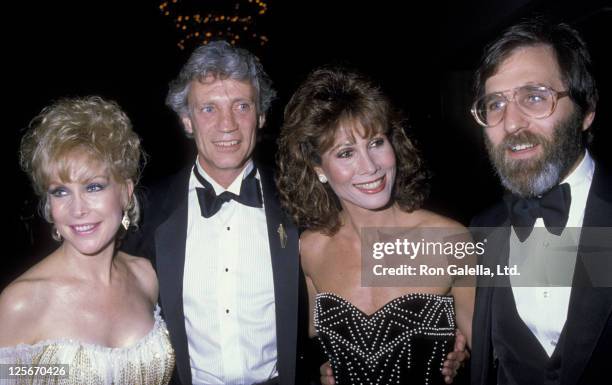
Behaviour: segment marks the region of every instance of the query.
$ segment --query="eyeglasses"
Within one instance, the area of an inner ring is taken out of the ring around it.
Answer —
[[[500,123],[504,118],[507,105],[512,101],[515,101],[521,112],[529,117],[537,119],[542,119],[551,115],[555,110],[558,99],[569,95],[569,91],[556,91],[549,87],[541,85],[525,85],[514,89],[485,95],[475,101],[472,107],[471,112],[477,122],[484,127],[494,126]],[[510,93],[511,97],[506,96]]]

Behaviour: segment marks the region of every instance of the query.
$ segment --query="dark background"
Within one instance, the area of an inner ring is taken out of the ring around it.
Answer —
[[[467,224],[471,216],[499,198],[501,190],[483,152],[481,131],[469,115],[471,100],[471,79],[483,46],[503,29],[522,18],[536,13],[549,15],[571,24],[583,34],[592,54],[601,97],[595,122],[596,137],[592,151],[595,157],[610,165],[612,156],[606,148],[611,144],[612,62],[608,54],[612,32],[612,7],[609,1],[495,0],[475,0],[439,2],[320,0],[307,1],[269,0],[267,13],[257,25],[270,41],[264,46],[246,43],[242,46],[257,53],[278,90],[278,97],[269,114],[259,151],[271,157],[282,116],[283,107],[296,87],[314,67],[332,62],[349,64],[362,70],[376,79],[410,119],[409,134],[416,140],[433,174],[432,193],[426,206]],[[182,50],[176,45],[180,36],[170,18],[163,16],[157,0],[135,1],[26,1],[2,5],[3,126],[5,138],[2,142],[3,163],[7,172],[3,194],[6,250],[0,256],[0,289],[54,248],[49,226],[38,217],[36,202],[27,179],[18,167],[18,144],[26,124],[45,106],[62,97],[95,94],[117,101],[130,117],[150,157],[142,180],[145,185],[180,168],[193,154],[192,146],[184,136],[173,113],[163,105],[168,83],[176,75],[193,47]],[[218,7],[221,2],[191,0],[190,9]]]

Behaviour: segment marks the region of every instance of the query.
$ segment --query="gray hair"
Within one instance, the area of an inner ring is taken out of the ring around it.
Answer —
[[[187,97],[188,97],[192,80],[201,80],[209,76],[222,79],[232,79],[251,83],[256,92],[256,99],[258,114],[265,114],[269,108],[276,95],[270,80],[258,58],[245,49],[235,47],[225,41],[214,41],[206,45],[198,47],[192,54],[187,62],[182,68],[178,77],[169,84],[169,91],[165,104],[180,116],[188,115]]]

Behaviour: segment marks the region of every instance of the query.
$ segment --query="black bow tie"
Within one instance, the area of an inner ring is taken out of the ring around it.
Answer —
[[[255,167],[243,180],[241,186],[240,195],[225,191],[217,196],[213,187],[198,171],[197,166],[194,169],[194,174],[203,187],[197,187],[196,190],[201,211],[201,215],[206,218],[209,218],[216,214],[224,203],[233,200],[250,207],[256,207],[261,208],[263,205],[261,190],[259,183],[255,176],[257,171]]]
[[[555,187],[540,197],[530,198],[522,198],[512,197],[510,207],[511,224],[514,228],[518,238],[522,242],[530,235],[537,218],[543,218],[545,226],[549,232],[556,235],[560,235],[567,223],[571,201],[571,192],[569,184],[565,183]]]

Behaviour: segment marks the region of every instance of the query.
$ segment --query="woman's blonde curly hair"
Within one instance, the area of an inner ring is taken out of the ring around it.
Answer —
[[[125,184],[129,179],[136,185],[141,173],[141,161],[143,156],[138,135],[133,131],[131,123],[127,116],[115,102],[105,100],[97,96],[62,99],[45,108],[31,122],[21,141],[20,152],[20,165],[29,177],[36,193],[40,198],[40,204],[42,215],[47,221],[52,222],[47,190],[52,176],[57,174],[63,180],[70,180],[70,172],[75,165],[74,156],[76,152],[84,152],[91,160],[101,162],[107,167],[110,174],[118,183]],[[134,194],[127,210],[132,224],[136,224],[139,218],[139,207]]]

